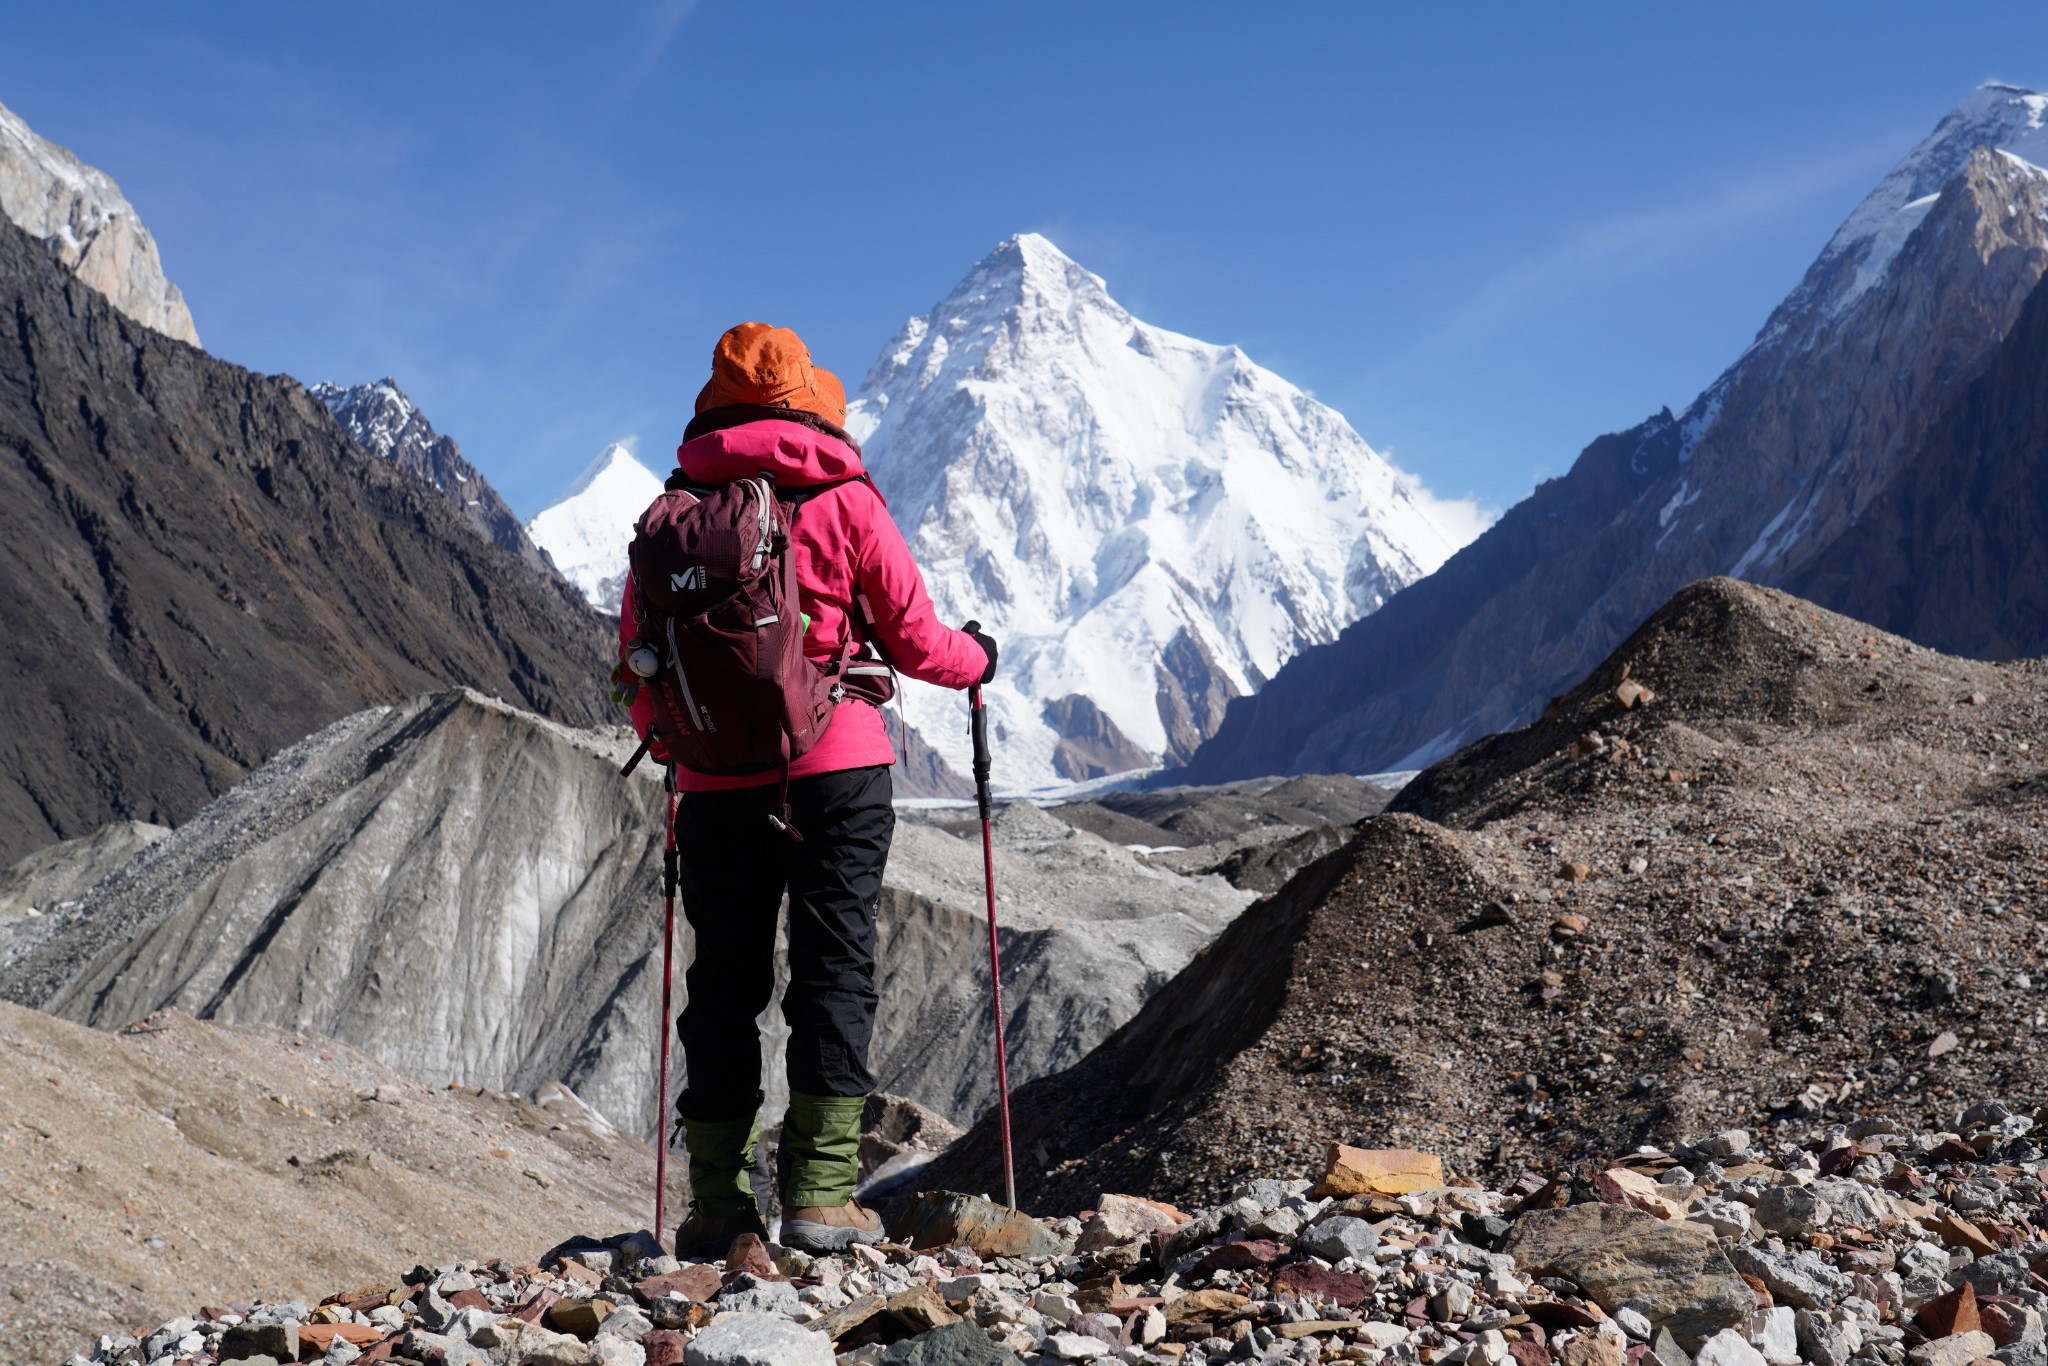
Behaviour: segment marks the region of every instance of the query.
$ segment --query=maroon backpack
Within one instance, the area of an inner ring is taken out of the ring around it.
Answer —
[[[781,769],[780,815],[770,821],[793,838],[802,838],[788,823],[788,766],[822,737],[839,702],[850,694],[881,705],[894,693],[888,666],[872,656],[853,630],[829,664],[807,660],[802,649],[808,618],[801,609],[789,531],[799,505],[840,482],[782,491],[763,477],[712,487],[687,484],[677,475],[637,521],[628,554],[637,591],[633,603],[635,636],[626,665],[652,696],[654,722],[649,734],[671,760],[702,774],[739,776]],[[849,622],[863,616],[857,602]]]

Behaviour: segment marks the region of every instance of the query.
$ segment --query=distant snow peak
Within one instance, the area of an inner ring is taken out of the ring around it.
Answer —
[[[606,446],[555,502],[534,517],[526,527],[532,538],[551,557],[557,569],[600,611],[616,613],[627,569],[627,551],[635,521],[661,491],[663,481],[636,458],[628,442],[614,442]]]
[[[1183,757],[1219,724],[1228,698],[1256,689],[1304,646],[1324,641],[1439,564],[1485,524],[1468,506],[1440,503],[1366,444],[1340,415],[1230,346],[1214,345],[1136,320],[1102,282],[1038,233],[1022,233],[999,244],[930,313],[911,320],[884,350],[850,406],[849,422],[917,555],[945,620],[978,617],[1004,639],[1004,669],[988,691],[1002,738],[1001,780],[1015,789],[1043,787]],[[913,687],[906,696],[912,724],[964,770],[966,718],[952,695]]]

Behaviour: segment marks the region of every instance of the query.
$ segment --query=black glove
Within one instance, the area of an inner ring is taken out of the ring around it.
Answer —
[[[985,685],[992,681],[997,669],[998,647],[994,639],[982,632],[979,621],[970,620],[961,629],[975,639],[987,656],[987,668],[978,683]]]

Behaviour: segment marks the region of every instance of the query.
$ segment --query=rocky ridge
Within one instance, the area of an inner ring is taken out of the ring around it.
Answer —
[[[0,635],[11,643],[0,666],[11,743],[0,757],[0,860],[125,819],[176,825],[281,749],[344,715],[433,688],[468,684],[570,722],[598,721],[612,660],[603,625],[557,578],[481,541],[438,490],[355,446],[323,406],[291,379],[254,375],[135,324],[53,262],[40,242],[0,222],[0,306],[13,318],[0,347],[0,499]]]
[[[1946,657],[1770,590],[1721,579],[1682,592],[1534,726],[1492,738],[1423,773],[1349,842],[1247,912],[1080,1066],[1018,1091],[1019,1192],[1036,1209],[1078,1205],[1102,1189],[1142,1190],[1165,1199],[1213,1200],[1244,1175],[1309,1166],[1325,1134],[1357,1129],[1374,1144],[1435,1148],[1469,1171],[1505,1174],[1648,1143],[1668,1144],[1717,1120],[1758,1124],[1861,1112],[1922,1129],[1945,1123],[1971,1096],[2027,1088],[2044,1031],[2043,759],[2048,679],[2040,662],[1996,666]],[[994,1135],[984,1122],[940,1160],[934,1180],[986,1185]]]
[[[2008,626],[1984,647],[2004,656],[2047,650],[2038,577],[2022,573],[2031,542],[2014,543],[2011,513],[1987,478],[1942,482],[1940,533],[1898,534],[1930,435],[1977,421],[1970,385],[1992,367],[2048,266],[2048,96],[1990,85],[1968,98],[1861,205],[1741,357],[1687,408],[1592,442],[1565,476],[1547,482],[1452,559],[1328,645],[1307,650],[1254,697],[1234,702],[1219,732],[1187,766],[1186,780],[1211,783],[1262,772],[1418,768],[1483,735],[1528,722],[1685,582],[1720,573],[1795,589],[1941,648],[1970,649],[1983,637],[1944,627],[1950,616],[1981,626],[1980,591],[1998,604]],[[2006,413],[2025,432],[2029,392],[2009,389]],[[1998,456],[2033,468],[2039,448],[1999,444]]]
[[[438,432],[390,377],[347,387],[325,382],[313,385],[309,391],[327,407],[351,438],[366,451],[429,483],[442,492],[485,539],[537,567],[547,563],[508,504],[461,454],[458,444]]]
[[[1489,1188],[1426,1152],[1329,1146],[1319,1180],[1260,1177],[1240,1183],[1222,1203],[1191,1212],[1126,1194],[1100,1193],[1079,1213],[1042,1223],[964,1195],[923,1195],[900,1224],[902,1242],[815,1258],[745,1234],[722,1261],[680,1264],[642,1234],[573,1240],[522,1266],[501,1260],[426,1267],[329,1296],[322,1304],[241,1302],[101,1339],[67,1366],[233,1361],[416,1362],[429,1366],[1051,1366],[1055,1363],[1365,1362],[1402,1366],[1971,1366],[2035,1366],[2047,1359],[2048,1249],[2036,1115],[1983,1101],[1924,1134],[1879,1117],[1763,1139],[1741,1128]]]
[[[201,344],[188,307],[178,287],[165,278],[156,243],[114,181],[103,172],[84,164],[68,150],[39,136],[14,112],[0,105],[0,214],[41,242],[53,261],[107,298],[121,313],[168,337],[197,347]]]
[[[630,1133],[654,1133],[659,976],[660,788],[651,764],[622,780],[631,732],[568,728],[460,690],[353,715],[286,751],[169,835],[85,890],[53,890],[24,871],[22,893],[50,903],[46,915],[0,921],[0,996],[109,1029],[169,1006],[208,1019],[272,1025],[348,1041],[412,1077],[523,1091],[560,1079]],[[1022,805],[1002,814],[996,837],[1013,1078],[1025,1079],[1075,1063],[1195,955],[1251,898],[1223,881],[1150,868],[1131,852]],[[987,968],[980,841],[906,820],[896,837],[880,914],[881,1009],[873,1062],[883,1085],[964,1124],[994,1097],[985,1024]],[[772,1067],[766,1110],[780,1113],[782,1019],[773,1001],[762,1016]],[[692,942],[685,924],[677,941],[679,1003]]]

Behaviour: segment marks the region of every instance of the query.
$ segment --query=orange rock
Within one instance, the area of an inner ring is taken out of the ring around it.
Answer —
[[[1640,1172],[1625,1168],[1613,1168],[1598,1174],[1594,1179],[1595,1190],[1603,1202],[1640,1209],[1661,1219],[1680,1218],[1685,1211],[1685,1202],[1672,1200],[1655,1180]]]
[[[303,1361],[314,1360],[324,1356],[333,1341],[338,1337],[360,1350],[383,1340],[384,1333],[375,1327],[350,1323],[302,1324],[298,1334],[299,1359]]]
[[[1997,1244],[1976,1224],[1959,1216],[1952,1214],[1923,1221],[1925,1227],[1947,1246],[1966,1249],[1979,1256],[1990,1255],[1998,1250]]]
[[[1922,1305],[1917,1314],[1917,1320],[1932,1339],[1981,1330],[1982,1324],[1974,1288],[1966,1281],[1962,1286]]]
[[[1617,687],[1614,694],[1615,700],[1625,711],[1654,700],[1655,694],[1651,689],[1632,679],[1624,679]]]
[[[1411,1150],[1367,1150],[1331,1142],[1328,1148],[1325,1171],[1315,1193],[1317,1198],[1359,1195],[1396,1195],[1444,1186],[1442,1158]]]

